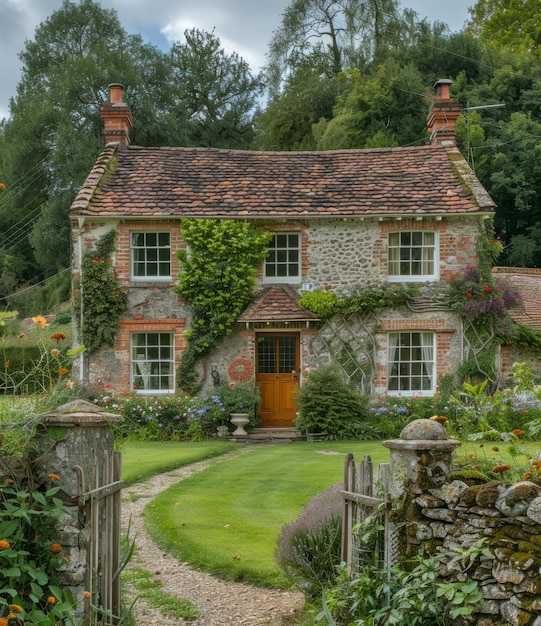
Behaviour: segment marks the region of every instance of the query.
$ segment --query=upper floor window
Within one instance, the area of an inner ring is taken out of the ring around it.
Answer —
[[[173,393],[175,389],[174,374],[174,350],[172,333],[148,332],[150,333],[133,333],[131,340],[131,386],[139,393],[149,393],[153,394],[166,393]]]
[[[435,334],[431,332],[397,332],[388,334],[388,393],[393,394],[410,394],[433,395],[435,390],[435,340]]]
[[[288,283],[299,282],[301,275],[301,264],[300,233],[276,233],[269,246],[264,268],[264,277],[267,282],[277,282]]]
[[[131,232],[131,255],[132,279],[171,280],[171,253],[170,232]]]
[[[431,231],[400,231],[389,233],[388,242],[388,277],[389,281],[416,282],[434,280],[438,278],[437,232]]]

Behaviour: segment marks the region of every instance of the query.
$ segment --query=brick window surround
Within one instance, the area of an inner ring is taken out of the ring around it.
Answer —
[[[435,231],[416,230],[412,231],[406,230],[399,230],[388,233],[388,280],[395,282],[421,282],[437,280],[439,276],[439,233]]]
[[[264,263],[264,282],[277,283],[297,283],[301,281],[302,271],[301,263],[302,259],[301,240],[301,232],[280,232],[275,233],[273,238],[268,247],[268,253]]]

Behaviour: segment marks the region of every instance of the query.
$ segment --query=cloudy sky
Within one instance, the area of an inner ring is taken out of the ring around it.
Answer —
[[[290,4],[289,0],[101,0],[102,7],[115,9],[124,28],[130,33],[141,33],[145,39],[164,49],[168,49],[170,42],[181,40],[184,30],[194,27],[209,31],[214,30],[226,50],[238,52],[256,71],[265,64],[265,54],[274,29],[279,26],[284,9]],[[33,39],[34,29],[54,11],[61,7],[63,0],[0,0],[0,119],[7,116],[10,97],[14,95],[20,75],[20,64],[17,54],[23,49],[26,39]],[[468,18],[467,8],[474,4],[476,0],[455,0],[449,3],[442,0],[403,0],[401,4],[416,11],[421,18],[444,21],[454,31],[459,30]]]

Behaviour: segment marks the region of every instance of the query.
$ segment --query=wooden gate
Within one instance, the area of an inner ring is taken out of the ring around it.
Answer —
[[[89,492],[84,492],[84,479],[81,468],[73,468],[79,473],[80,495],[80,503],[84,508],[86,519],[90,532],[87,548],[87,590],[91,593],[91,597],[85,601],[85,615],[88,626],[106,626],[118,624],[121,612],[120,591],[121,556],[121,490],[124,485],[121,479],[121,452],[105,452],[101,460],[95,459]]]
[[[385,489],[388,475],[389,464],[379,464],[379,481],[384,492],[383,497],[374,497],[374,477],[372,460],[367,454],[356,468],[353,454],[348,454],[345,461],[344,476],[344,489],[342,493],[344,500],[343,529],[342,536],[342,559],[352,571],[358,570],[362,565],[375,564],[381,568],[389,568],[395,560],[396,551],[393,528],[389,518],[391,507],[391,500]],[[366,521],[370,517],[376,522],[372,528],[369,547],[358,539],[363,533],[359,525]]]

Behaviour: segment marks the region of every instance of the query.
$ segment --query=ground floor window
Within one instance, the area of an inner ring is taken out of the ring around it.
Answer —
[[[150,332],[148,333],[133,333],[131,339],[131,383],[133,388],[140,393],[173,393],[175,388],[174,379],[174,342],[172,333]]]
[[[432,395],[435,390],[435,334],[431,332],[397,332],[388,334],[388,393],[393,394],[413,394]]]

